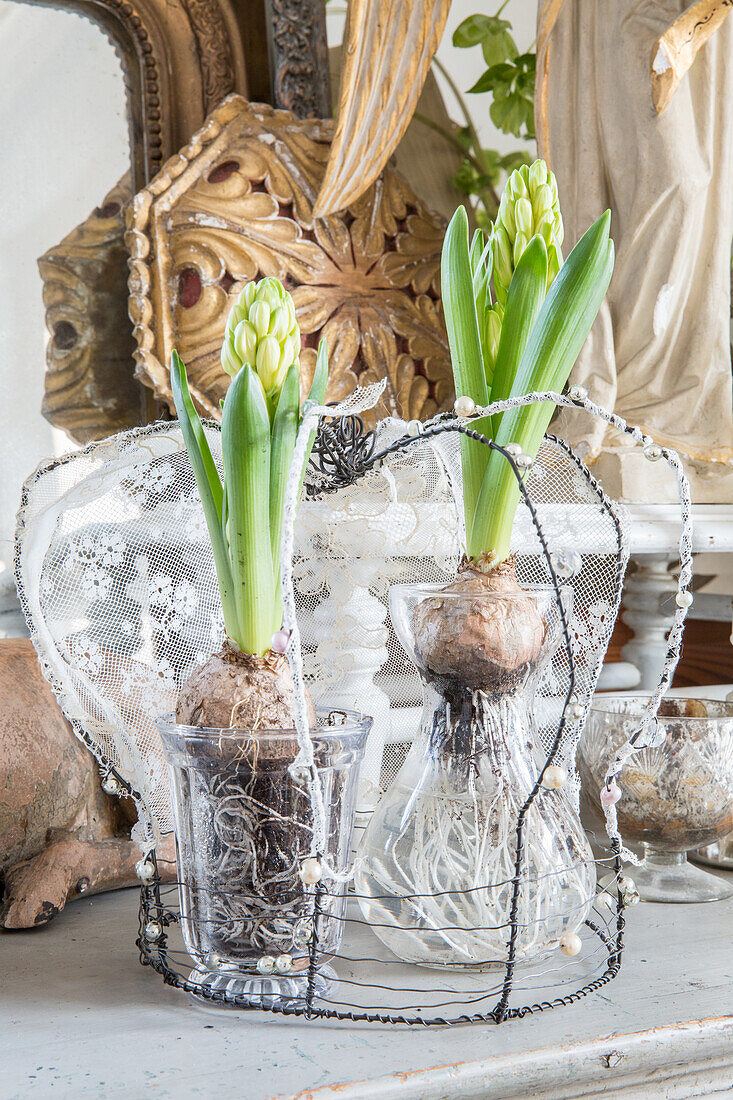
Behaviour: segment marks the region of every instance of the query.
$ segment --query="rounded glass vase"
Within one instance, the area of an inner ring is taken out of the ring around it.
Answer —
[[[424,700],[421,726],[402,768],[374,811],[357,859],[356,890],[365,919],[382,942],[401,960],[429,967],[479,970],[506,966],[513,932],[516,964],[531,964],[554,950],[584,923],[595,894],[595,867],[591,849],[567,791],[538,783],[547,758],[537,743],[533,703],[539,676],[560,642],[561,622],[555,591],[547,588],[492,595],[457,595],[439,586],[399,585],[390,590],[392,625],[421,675]],[[518,822],[533,791],[537,791],[524,816],[521,864],[517,877]],[[559,767],[546,776],[561,787],[564,774]],[[569,612],[571,592],[562,590],[563,607]]]
[[[176,842],[182,933],[186,948],[196,965],[188,978],[200,989],[219,990],[249,1007],[294,1007],[326,992],[334,973],[328,963],[340,945],[346,900],[345,886],[330,878],[318,886],[318,861],[313,859],[313,817],[308,779],[311,774],[292,767],[299,749],[296,730],[213,729],[183,726],[166,716],[157,723],[169,769]],[[324,857],[332,869],[341,874],[349,867],[358,775],[371,720],[352,711],[317,711],[318,723],[311,732],[314,760],[322,788],[325,825]]]
[[[721,900],[733,896],[733,883],[695,867],[687,860],[687,852],[721,841],[733,828],[733,703],[714,700],[664,698],[656,719],[657,743],[635,753],[624,765],[619,781],[621,796],[616,805],[619,829],[626,843],[642,848],[644,861],[630,871],[641,900],[661,902],[699,902]],[[599,696],[592,703],[578,751],[578,764],[582,787],[581,799],[589,824],[603,821],[600,793],[617,751],[636,732],[651,696]]]

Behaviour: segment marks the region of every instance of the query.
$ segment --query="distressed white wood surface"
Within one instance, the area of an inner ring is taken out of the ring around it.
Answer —
[[[669,553],[673,555],[678,545],[680,532],[680,512],[678,504],[651,504],[629,503],[621,506],[629,520],[628,531],[632,555]],[[733,505],[702,504],[692,506],[693,530],[693,549],[695,553],[733,551]]]
[[[625,965],[619,979],[579,1004],[501,1026],[471,1026],[434,1030],[312,1023],[193,1007],[186,996],[164,986],[157,975],[139,965],[134,940],[137,928],[137,892],[126,891],[75,902],[45,930],[0,935],[0,1097],[4,1100],[26,1098],[130,1098],[153,1096],[166,1100],[216,1096],[218,1100],[260,1100],[298,1096],[303,1100],[463,1100],[467,1098],[554,1098],[614,1096],[653,1100],[733,1094],[733,1018],[724,1018],[733,1008],[733,901],[699,906],[640,905],[630,912]]]

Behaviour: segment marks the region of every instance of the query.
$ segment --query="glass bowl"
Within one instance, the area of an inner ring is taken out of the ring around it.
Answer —
[[[632,873],[641,898],[648,901],[691,902],[719,900],[733,895],[733,879],[722,879],[689,864],[686,852],[717,842],[733,830],[733,704],[715,700],[668,698],[663,701],[657,718],[663,739],[657,747],[641,749],[626,763],[618,781],[622,794],[616,806],[619,826],[624,842],[643,848],[644,860]],[[617,750],[637,730],[648,696],[598,696],[592,704],[578,752],[578,768],[581,779],[583,812],[602,822],[600,795],[608,768]]]

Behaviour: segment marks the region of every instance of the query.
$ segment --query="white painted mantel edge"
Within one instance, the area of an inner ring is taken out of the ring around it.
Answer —
[[[679,505],[673,504],[626,504],[618,506],[627,519],[627,527],[632,555],[674,553],[679,540],[681,521]],[[733,552],[733,505],[725,504],[717,505],[703,504],[692,506],[693,528],[693,549],[695,553],[710,552]]]
[[[481,1060],[401,1073],[281,1095],[272,1100],[527,1100],[578,1100],[583,1097],[610,1096],[627,1100],[657,1100],[661,1097],[718,1097],[733,1093],[733,1017],[721,1017],[686,1022],[645,1031]]]

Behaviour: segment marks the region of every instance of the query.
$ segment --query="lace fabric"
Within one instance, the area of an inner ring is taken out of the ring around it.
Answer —
[[[172,829],[168,777],[154,718],[173,710],[180,685],[191,670],[220,646],[224,633],[218,589],[203,511],[180,431],[176,423],[161,423],[127,432],[40,466],[25,484],[16,537],[16,582],[41,665],[71,723],[106,768],[112,766],[134,792],[140,819],[134,835],[145,851]],[[303,497],[296,514],[299,486],[293,477],[286,500],[283,545],[284,626],[292,632],[288,652],[296,686],[302,682],[320,706],[356,708],[375,717],[361,778],[360,807],[368,811],[393,777],[419,724],[419,677],[393,634],[388,607],[388,588],[396,582],[444,582],[454,577],[463,543],[458,433],[446,432],[435,439],[420,438],[380,459],[352,484],[316,498]],[[526,483],[556,563],[576,561],[566,580],[574,592],[570,629],[579,711],[566,727],[560,759],[573,777],[577,739],[617,614],[628,553],[623,517],[564,443],[547,439]],[[547,584],[550,575],[527,507],[519,505],[512,544],[521,580],[529,584]],[[548,739],[557,726],[571,671],[561,646],[540,685],[540,726]],[[302,455],[320,419],[358,412],[379,398],[372,387],[337,408],[309,408],[296,445]],[[407,432],[403,421],[386,420],[378,428],[375,450],[383,453]],[[295,715],[303,764],[309,750],[303,695],[299,692]],[[684,522],[682,583],[689,582],[689,499]],[[216,462],[221,467],[220,427],[209,423],[204,427]],[[677,648],[668,661],[660,685],[676,662],[684,610],[680,609],[671,639]],[[316,824],[321,793],[315,779],[311,791]],[[311,486],[322,487],[322,476],[310,469]]]

